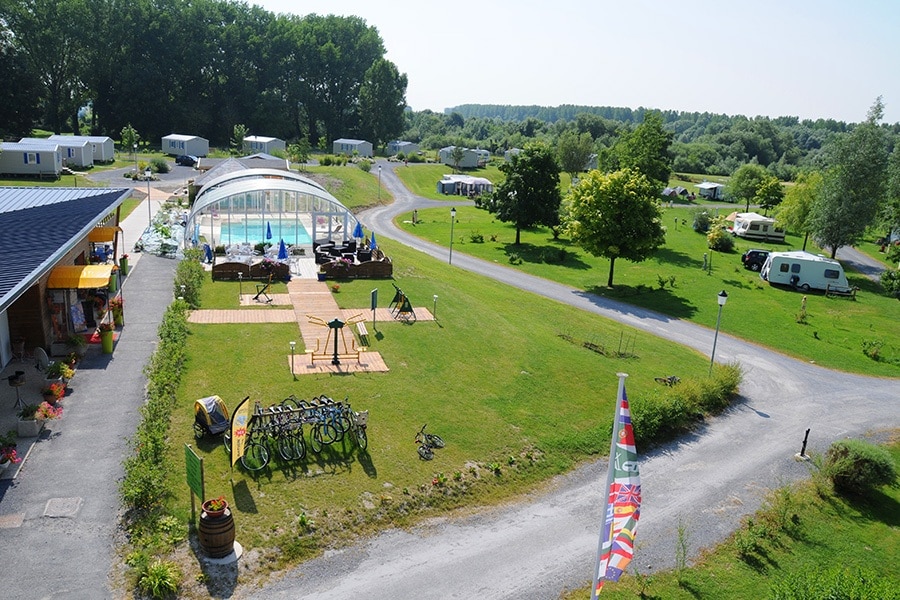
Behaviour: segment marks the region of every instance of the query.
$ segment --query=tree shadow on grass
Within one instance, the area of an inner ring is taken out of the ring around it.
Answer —
[[[702,256],[698,258],[694,258],[683,252],[676,251],[667,247],[662,247],[657,249],[652,258],[658,262],[662,268],[668,265],[683,267],[687,267],[700,269],[703,265]]]
[[[501,245],[503,252],[509,257],[516,255],[524,262],[535,264],[546,263],[565,268],[587,270],[593,267],[580,259],[572,250],[566,249],[570,244],[558,241],[543,245],[538,245],[527,243],[514,244],[510,243]]]
[[[634,314],[643,319],[669,320],[673,318],[680,319],[690,319],[696,312],[696,307],[687,300],[676,295],[675,290],[653,288],[644,284],[639,284],[635,286],[618,284],[611,288],[599,285],[588,287],[586,291],[594,300],[603,299],[613,300],[615,304],[609,307],[628,314]],[[602,305],[602,301],[595,302]]]

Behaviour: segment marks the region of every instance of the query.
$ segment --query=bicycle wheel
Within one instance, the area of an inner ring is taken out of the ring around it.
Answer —
[[[334,424],[336,428],[340,434],[342,436],[351,430],[352,424],[349,418],[345,413],[341,413],[335,417]]]
[[[319,431],[321,424],[317,423],[311,427],[310,434],[310,448],[317,454],[321,452],[323,445],[321,434]]]
[[[420,457],[425,460],[431,460],[433,457],[433,453],[432,448],[424,444],[418,447],[417,451]]]
[[[321,443],[328,445],[340,440],[342,436],[331,420],[327,420],[319,423],[316,430],[319,435]]]
[[[230,433],[227,432],[223,434],[223,443],[226,450],[230,455],[231,449],[231,440]]]
[[[246,445],[241,461],[242,465],[249,471],[257,471],[263,468],[268,464],[269,458],[268,451],[264,445],[258,442],[252,441]]]
[[[287,461],[295,460],[294,449],[293,435],[289,433],[284,433],[279,436],[277,442],[278,451],[281,458]]]
[[[281,402],[281,406],[286,409],[291,409],[291,410],[299,408],[298,404],[295,397],[291,396],[286,398]]]
[[[428,442],[432,447],[437,449],[444,448],[445,444],[443,440],[439,435],[433,434],[426,434],[426,438]]]
[[[367,435],[365,427],[357,427],[355,431],[355,438],[358,445],[360,449],[365,450],[367,447]]]

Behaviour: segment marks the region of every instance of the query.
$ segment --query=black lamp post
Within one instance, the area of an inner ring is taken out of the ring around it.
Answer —
[[[453,247],[454,227],[455,219],[456,215],[456,211],[455,207],[451,209],[450,213],[451,217],[451,233],[449,251],[449,257],[448,264],[452,264],[452,251]]]
[[[152,176],[152,172],[149,166],[148,166],[144,173],[147,184],[147,191],[148,213],[148,226],[152,226],[152,212],[150,200],[150,181]]]
[[[295,377],[294,372],[294,355],[295,351],[296,341],[291,341],[290,343],[289,341],[291,352],[291,373],[293,377]]]

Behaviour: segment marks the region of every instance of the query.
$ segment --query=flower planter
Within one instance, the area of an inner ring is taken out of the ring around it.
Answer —
[[[114,310],[113,312],[114,324],[118,327],[124,326],[124,310]]]
[[[318,282],[319,281],[326,281],[326,275],[327,274],[319,272],[321,273],[317,273]]]
[[[18,437],[38,437],[43,426],[43,421],[36,419],[30,419],[24,420],[20,419],[17,423]]]
[[[108,290],[111,294],[118,291],[118,274],[114,271],[111,275],[108,286]]]
[[[113,354],[114,332],[110,330],[110,331],[100,331],[101,347],[102,353],[107,354]]]
[[[208,500],[202,503],[202,510],[206,513],[209,518],[218,518],[223,516],[228,509],[228,503],[224,500],[220,500],[220,507],[215,509],[211,507],[211,503],[215,501],[212,500]]]
[[[122,257],[119,262],[120,271],[122,276],[127,276],[129,267],[128,258]]]

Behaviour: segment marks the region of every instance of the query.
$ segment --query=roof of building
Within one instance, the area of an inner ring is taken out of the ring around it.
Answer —
[[[343,138],[341,138],[334,140],[334,143],[359,144],[366,143],[369,143],[363,140]]]
[[[245,136],[244,141],[270,142],[275,141],[284,141],[279,138],[264,136]]]
[[[201,140],[208,141],[203,138],[199,136],[194,135],[176,134],[175,133],[164,136],[163,139],[183,141],[196,140]]]
[[[47,139],[60,141],[69,139],[74,140],[82,140],[94,143],[104,143],[108,141],[114,141],[109,136],[91,136],[69,135],[65,135],[53,134]]]
[[[91,231],[97,223],[131,194],[129,189],[0,187],[0,248],[0,264],[5,265],[0,271],[0,311],[5,310],[15,299],[55,266],[57,262]]]
[[[59,138],[55,138],[51,139],[47,138],[39,138],[28,137],[19,139],[19,143],[34,144],[52,144],[59,147],[61,145],[71,147],[86,147],[89,143],[89,141],[85,139]]]
[[[724,184],[713,182],[709,182],[705,181],[699,184],[695,184],[695,187],[702,189],[711,189],[715,188],[724,187]]]
[[[3,151],[16,151],[26,149],[45,151],[59,151],[59,143],[38,139],[34,141],[8,142],[3,142],[1,147]]]

